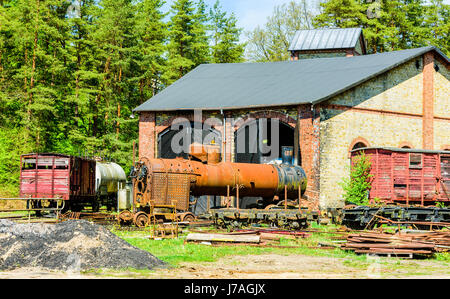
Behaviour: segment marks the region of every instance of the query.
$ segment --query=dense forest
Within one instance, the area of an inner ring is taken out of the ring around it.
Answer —
[[[178,0],[164,13],[162,0],[88,0],[78,1],[56,0],[12,0],[0,2],[0,183],[3,192],[16,192],[18,181],[18,163],[20,154],[32,152],[57,152],[71,154],[108,156],[126,168],[131,167],[132,145],[138,138],[138,118],[132,118],[132,110],[201,63],[243,62],[244,45],[239,43],[240,30],[236,25],[235,15],[224,13],[218,1],[213,7],[207,7],[203,1]]]
[[[131,166],[132,146],[138,139],[138,118],[133,116],[132,110],[200,64],[284,60],[288,58],[287,48],[293,33],[297,29],[327,27],[362,27],[371,53],[403,49],[428,45],[435,45],[449,55],[449,7],[440,0],[425,1],[421,0],[322,0],[319,7],[310,7],[308,0],[300,0],[277,6],[275,0],[273,13],[264,24],[245,34],[247,43],[243,44],[243,29],[238,27],[235,15],[224,11],[219,1],[210,7],[202,0],[175,0],[170,6],[161,0],[0,0],[0,195],[17,195],[20,154],[32,152],[55,152],[71,154],[109,156],[127,169]]]

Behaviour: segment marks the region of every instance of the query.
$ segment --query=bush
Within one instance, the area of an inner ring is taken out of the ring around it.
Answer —
[[[32,152],[32,149],[28,140],[26,131],[19,128],[4,128],[0,127],[0,197],[17,197],[19,193],[20,157],[20,155]]]
[[[350,171],[350,178],[344,178],[341,185],[344,190],[344,198],[346,203],[350,203],[358,205],[368,205],[369,203],[368,195],[371,188],[371,183],[373,175],[370,174],[371,164],[370,160],[362,151],[359,156],[355,159]]]

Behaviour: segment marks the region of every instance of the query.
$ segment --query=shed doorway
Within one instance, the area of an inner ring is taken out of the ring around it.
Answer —
[[[188,160],[189,154],[189,147],[194,141],[196,134],[201,137],[202,144],[209,145],[211,144],[221,146],[222,142],[221,133],[217,130],[201,124],[192,122],[186,122],[178,125],[174,128],[170,127],[159,134],[158,139],[158,158],[169,159],[173,159],[180,157]]]
[[[242,163],[265,164],[281,164],[282,160],[282,147],[289,146],[298,151],[297,159],[292,164],[298,164],[297,160],[301,162],[300,151],[295,144],[295,140],[298,140],[295,135],[296,129],[282,122],[275,118],[267,119],[256,119],[249,122],[240,127],[235,133],[235,163]],[[253,208],[264,208],[270,199],[265,199],[261,197],[245,197],[239,200],[240,208],[244,209]]]
[[[217,130],[203,125],[199,123],[191,122],[187,122],[187,121],[176,126],[168,128],[159,134],[158,139],[158,158],[167,159],[173,159],[180,157],[187,159],[189,158],[189,147],[194,141],[196,133],[200,136],[203,144],[222,145],[222,140],[221,133]],[[221,208],[221,197],[217,196],[203,196],[197,197],[191,196],[190,200],[191,202],[190,210],[194,215],[199,216],[207,213],[209,208]],[[180,153],[179,149],[182,149]],[[174,144],[176,145],[174,149]]]
[[[235,133],[235,162],[240,163],[268,164],[281,163],[282,159],[282,148],[286,146],[290,146],[295,150],[297,150],[298,157],[297,161],[301,161],[299,148],[295,146],[295,129],[287,124],[275,119],[270,118],[268,119],[259,119],[253,120],[240,127]],[[293,164],[299,164],[298,162]]]

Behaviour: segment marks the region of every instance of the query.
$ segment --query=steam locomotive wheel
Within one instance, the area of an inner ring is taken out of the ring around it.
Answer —
[[[134,222],[138,228],[139,227],[142,228],[149,224],[149,215],[144,212],[140,212],[136,214],[135,214],[134,218]]]
[[[133,221],[133,215],[130,211],[126,210],[120,213],[118,217],[121,224],[128,223]]]

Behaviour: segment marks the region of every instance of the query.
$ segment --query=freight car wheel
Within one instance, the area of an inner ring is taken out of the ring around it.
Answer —
[[[91,203],[92,211],[94,212],[98,212],[100,208],[100,204],[98,199],[96,198],[92,200]]]
[[[184,216],[182,221],[185,222],[193,222],[195,220],[195,216],[191,214],[188,214]]]
[[[135,214],[134,218],[134,222],[136,226],[141,228],[147,226],[149,223],[149,215],[144,212],[140,212],[136,214]]]

